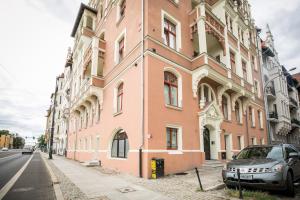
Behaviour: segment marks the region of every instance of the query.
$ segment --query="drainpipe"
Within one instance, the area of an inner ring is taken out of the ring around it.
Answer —
[[[142,158],[143,154],[142,153],[142,149],[144,145],[144,0],[141,0],[142,21],[142,42],[142,47],[141,54],[142,58],[141,65],[141,76],[142,80],[141,92],[142,96],[141,115],[141,144],[139,148],[139,177],[141,178],[143,177],[142,170]]]

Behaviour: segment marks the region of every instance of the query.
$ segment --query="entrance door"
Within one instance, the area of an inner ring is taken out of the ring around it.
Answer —
[[[204,141],[204,146],[205,158],[206,160],[210,160],[211,158],[210,142],[210,133],[208,129],[206,128],[205,128],[203,133]]]

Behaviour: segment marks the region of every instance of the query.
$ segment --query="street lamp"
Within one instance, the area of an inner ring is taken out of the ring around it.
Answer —
[[[266,113],[265,113],[267,121],[267,131],[268,141],[270,145],[271,143],[271,134],[270,129],[269,116],[268,105],[266,99],[266,89],[267,89],[269,84],[274,80],[277,78],[282,76],[283,74],[285,77],[289,75],[289,73],[287,73],[293,71],[297,69],[298,68],[294,67],[290,69],[286,72],[282,74],[282,73],[279,74],[271,79],[267,81],[266,82],[263,88],[263,93],[265,97],[265,107]]]

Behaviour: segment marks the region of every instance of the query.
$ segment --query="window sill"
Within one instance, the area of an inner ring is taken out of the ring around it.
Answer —
[[[127,161],[127,158],[123,158],[113,157],[108,158],[111,160],[116,160]]]
[[[232,121],[228,119],[224,119],[224,122],[228,123],[232,123]]]
[[[255,129],[256,127],[252,125],[251,124],[251,128]]]
[[[180,155],[184,153],[180,150],[168,150],[168,154],[173,155]]]
[[[182,108],[182,107],[173,106],[171,105],[165,104],[166,107],[172,109],[180,111],[184,110]]]
[[[238,122],[237,124],[240,126],[243,126],[243,123]]]
[[[122,114],[123,112],[124,111],[120,111],[118,112],[113,114],[114,118],[115,117]]]

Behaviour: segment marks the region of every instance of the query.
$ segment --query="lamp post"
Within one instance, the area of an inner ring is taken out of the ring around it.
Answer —
[[[286,76],[290,75],[287,73],[293,71],[297,69],[296,67],[289,69],[288,71],[282,74],[282,73],[279,74],[271,79],[267,81],[266,82],[264,85],[263,89],[263,93],[265,97],[265,103],[266,115],[267,125],[267,129],[268,143],[270,144],[272,143],[271,140],[270,121],[269,123],[269,113],[267,100],[266,89],[267,89],[269,84],[274,80],[277,78],[281,77],[282,75],[286,77]]]
[[[58,88],[58,78],[57,76],[56,81],[55,91],[54,95],[52,113],[52,123],[51,127],[50,142],[49,157],[49,159],[52,159],[53,143],[54,131],[55,121],[55,117],[56,103],[56,99]]]

